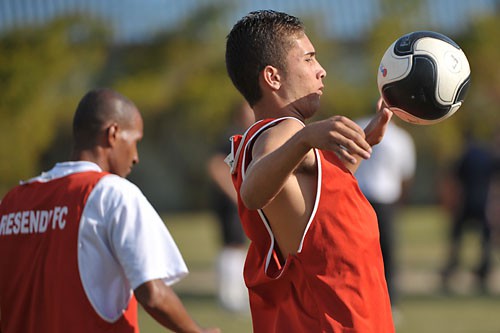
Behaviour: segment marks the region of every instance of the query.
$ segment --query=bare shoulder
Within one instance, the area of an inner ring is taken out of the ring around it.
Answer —
[[[305,127],[304,123],[297,119],[292,118],[288,118],[278,125],[282,125],[281,132],[276,134],[282,138],[290,139],[294,135]],[[301,162],[297,167],[294,172],[296,174],[307,174],[314,173],[316,169],[316,163],[317,163],[313,149],[311,149],[304,157]]]
[[[252,149],[252,154],[255,159],[256,160],[286,145],[287,142],[295,135],[304,128],[304,124],[299,120],[292,118],[287,118],[272,126],[267,129],[256,139]],[[298,167],[295,171],[303,172],[314,166],[315,160],[313,149],[306,154],[306,155]],[[294,146],[287,146],[287,149],[294,149]]]
[[[287,118],[271,126],[259,135],[255,142],[254,147],[260,147],[268,152],[276,149],[283,145],[287,141],[294,135],[299,131],[304,128],[304,124],[300,121],[296,119],[292,118]]]

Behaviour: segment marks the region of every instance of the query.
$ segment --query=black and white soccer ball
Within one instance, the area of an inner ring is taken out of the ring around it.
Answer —
[[[456,112],[462,104],[470,83],[470,67],[466,56],[461,48],[450,38],[440,33],[429,31],[417,31],[405,35],[396,40],[387,50],[382,58],[378,71],[377,82],[380,93],[387,106],[400,118],[406,122],[423,125],[435,124],[448,118]]]

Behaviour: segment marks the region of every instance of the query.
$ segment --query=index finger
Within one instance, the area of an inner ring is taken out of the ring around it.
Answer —
[[[379,98],[376,105],[377,109],[377,113],[378,112],[385,108],[388,108],[387,104],[385,102],[382,97],[379,97]]]

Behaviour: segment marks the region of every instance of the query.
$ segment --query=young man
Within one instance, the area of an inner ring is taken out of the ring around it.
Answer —
[[[143,120],[136,106],[125,97],[110,89],[100,89],[88,92],[80,102],[74,117],[73,127],[74,143],[71,162],[57,163],[53,169],[14,188],[5,196],[0,204],[0,329],[2,333],[25,332],[49,332],[53,333],[72,332],[139,332],[136,299],[152,317],[165,327],[178,332],[220,332],[216,329],[203,330],[191,318],[170,286],[187,274],[187,268],[175,243],[159,216],[138,188],[125,178],[139,159],[136,145],[143,135]]]
[[[227,38],[226,61],[228,73],[234,84],[252,107],[257,121],[242,137],[233,137],[233,152],[228,158],[239,199],[239,214],[246,232],[251,241],[245,266],[245,280],[249,291],[254,331],[259,333],[274,332],[394,332],[390,304],[385,282],[376,216],[372,208],[359,189],[353,174],[362,158],[370,158],[371,147],[381,141],[392,113],[380,104],[379,111],[364,131],[349,118],[338,116],[304,125],[304,121],[317,111],[323,91],[322,79],[327,74],[316,59],[314,48],[304,31],[304,27],[298,18],[279,12],[265,10],[250,13],[235,24]]]

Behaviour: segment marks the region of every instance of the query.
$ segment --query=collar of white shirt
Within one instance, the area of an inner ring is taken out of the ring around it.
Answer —
[[[51,180],[63,177],[74,173],[90,171],[94,171],[101,172],[102,170],[98,165],[92,162],[88,161],[68,161],[66,162],[62,162],[56,163],[54,167],[47,172],[43,172],[38,176],[25,181],[21,181],[20,184],[25,184],[35,182],[47,182]]]

